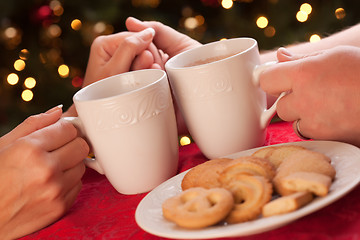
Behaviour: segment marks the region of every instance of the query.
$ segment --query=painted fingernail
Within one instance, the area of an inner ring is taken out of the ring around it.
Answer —
[[[61,104],[57,106],[50,109],[45,112],[47,114],[51,113],[63,108],[63,104]]]

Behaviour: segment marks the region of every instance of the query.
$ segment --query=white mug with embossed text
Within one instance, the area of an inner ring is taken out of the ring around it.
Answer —
[[[171,58],[165,65],[168,76],[176,101],[191,135],[204,155],[210,159],[220,157],[264,144],[266,133],[266,128],[276,111],[276,103],[267,110],[266,94],[259,88],[258,77],[259,73],[273,62],[261,65],[257,41],[251,38],[235,38],[211,43],[181,53]]]
[[[114,76],[101,80],[83,88],[74,95],[73,100],[78,114],[77,118],[64,118],[77,126],[89,141],[96,158],[85,160],[86,165],[105,175],[118,192],[125,194],[135,194],[149,191],[164,181],[176,174],[178,163],[178,140],[176,122],[171,93],[166,74],[163,70],[148,69],[146,70],[134,71]]]

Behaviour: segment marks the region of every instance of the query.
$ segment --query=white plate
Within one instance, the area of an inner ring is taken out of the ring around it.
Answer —
[[[327,196],[321,198],[317,198],[309,204],[294,212],[286,214],[259,219],[243,223],[220,226],[215,226],[197,230],[189,230],[175,226],[175,224],[164,219],[162,215],[162,203],[168,198],[176,195],[181,192],[181,182],[186,172],[181,173],[160,185],[143,198],[139,204],[136,211],[135,216],[137,224],[144,230],[154,235],[168,238],[183,239],[217,238],[224,237],[244,236],[268,231],[277,228],[320,209],[332,203],[340,198],[353,189],[360,182],[360,149],[354,146],[344,143],[328,141],[307,141],[305,142],[299,142],[280,144],[279,145],[295,144],[323,153],[330,157],[336,170],[336,176],[334,181]],[[243,151],[226,157],[235,158],[241,156],[250,155],[260,148]]]

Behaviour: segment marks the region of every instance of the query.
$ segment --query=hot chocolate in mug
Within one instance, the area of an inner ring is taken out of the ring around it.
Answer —
[[[178,140],[176,122],[171,93],[166,74],[163,70],[148,69],[130,72],[110,77],[99,81],[87,86],[75,93],[73,100],[79,117],[65,119],[77,126],[89,142],[96,158],[84,160],[88,166],[105,175],[118,192],[125,194],[135,194],[149,191],[164,181],[176,174],[178,163]]]
[[[165,66],[176,101],[191,135],[204,155],[210,159],[224,156],[247,149],[260,146],[264,144],[266,133],[266,128],[276,111],[276,101],[273,106],[267,109],[266,94],[259,88],[258,75],[266,67],[275,63],[260,64],[259,50],[256,40],[249,38],[235,38],[211,43],[180,53],[168,60]]]

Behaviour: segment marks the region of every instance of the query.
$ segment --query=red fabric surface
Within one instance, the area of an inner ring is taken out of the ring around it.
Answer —
[[[88,168],[83,178],[83,188],[78,197],[74,205],[66,215],[51,225],[37,232],[22,238],[23,240],[38,239],[144,239],[148,240],[165,239],[147,233],[138,227],[135,221],[134,216],[137,205],[146,194],[142,194],[130,196],[119,194],[109,183],[105,177]],[[344,197],[332,204],[316,212],[280,228],[260,234],[238,238],[229,238],[232,239],[247,240],[268,239],[272,240],[307,239],[325,240],[332,239],[350,240],[360,239],[360,185]],[[280,122],[276,123],[272,123],[268,128],[265,146],[285,142],[302,141],[294,133],[292,129],[291,123]],[[180,148],[179,153],[179,173],[207,160],[194,143]]]

